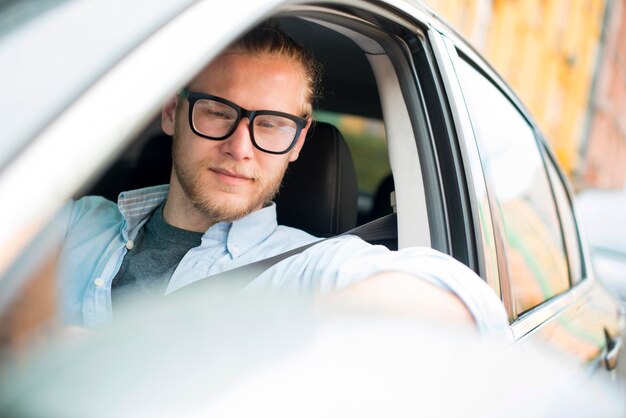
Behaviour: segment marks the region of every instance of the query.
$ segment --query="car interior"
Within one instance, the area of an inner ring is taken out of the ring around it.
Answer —
[[[432,149],[429,123],[417,78],[427,77],[431,70],[426,67],[414,68],[412,58],[424,59],[425,49],[420,47],[422,30],[405,22],[383,21],[377,14],[359,16],[356,10],[350,11],[308,7],[273,17],[281,29],[312,52],[322,66],[322,95],[314,104],[313,125],[299,159],[290,165],[277,199],[278,223],[298,228],[323,238],[349,232],[359,235],[367,241],[394,249],[415,245],[429,246],[442,251],[451,252],[441,240],[444,220],[439,214],[444,212]],[[124,137],[125,145],[108,164],[101,160],[102,168],[75,182],[84,184],[72,195],[76,199],[88,195],[99,195],[115,202],[122,191],[168,183],[171,169],[171,139],[160,130],[160,113],[152,103],[153,117],[142,115],[142,126],[132,128],[138,133],[129,140]],[[43,303],[39,294],[48,290],[35,280],[31,291],[23,292],[11,309],[11,316],[4,322],[12,324],[10,336],[0,334],[0,340],[14,341],[56,314],[54,301]],[[34,312],[33,303],[40,307],[41,314],[27,316],[33,320],[25,325],[20,322],[26,312]],[[54,277],[54,256],[48,265],[42,261],[42,268],[52,273],[41,277]],[[426,183],[431,185],[426,199]]]
[[[346,27],[314,19],[286,17],[276,19],[283,30],[312,52],[322,66],[322,96],[315,105],[314,121],[299,159],[290,165],[276,200],[279,224],[295,227],[320,237],[332,237],[369,222],[374,222],[362,237],[372,243],[385,245],[391,249],[398,249],[398,228],[395,201],[395,182],[391,171],[388,141],[390,136],[407,137],[406,130],[413,135],[408,116],[403,121],[397,116],[398,108],[406,109],[406,105],[395,100],[387,100],[386,108],[393,109],[395,123],[392,130],[384,121],[380,92],[391,98],[400,87],[397,79],[382,75],[389,70],[389,58],[381,45],[373,39]],[[168,183],[171,169],[171,138],[160,131],[160,118],[156,117],[152,124],[144,130],[114,164],[89,188],[78,195],[101,195],[115,202],[121,191]],[[405,190],[412,179],[409,174],[404,182]],[[403,148],[397,147],[396,154],[406,154]]]

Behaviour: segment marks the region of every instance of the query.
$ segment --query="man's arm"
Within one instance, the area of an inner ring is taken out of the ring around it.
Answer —
[[[503,305],[493,290],[469,268],[453,258],[435,250],[423,247],[409,247],[393,252],[384,247],[369,244],[353,236],[344,236],[323,241],[273,266],[251,283],[249,288],[280,287],[316,294],[320,306],[329,306],[334,303],[355,308],[362,307],[364,312],[379,309],[383,312],[396,313],[404,312],[428,319],[428,323],[457,323],[482,335],[510,341],[512,337],[508,325],[507,315]]]
[[[465,305],[460,299],[450,292],[442,289],[424,280],[420,280],[409,274],[397,272],[383,272],[370,277],[339,291],[317,297],[316,305],[323,310],[344,310],[371,313],[417,320],[422,321],[436,321],[475,330],[475,321]]]

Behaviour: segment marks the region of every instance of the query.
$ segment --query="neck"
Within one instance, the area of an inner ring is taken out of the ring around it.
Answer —
[[[163,216],[166,222],[171,225],[185,230],[204,233],[215,223],[193,205],[189,200],[185,198],[184,193],[180,188],[171,184],[169,191],[167,200],[163,209]]]

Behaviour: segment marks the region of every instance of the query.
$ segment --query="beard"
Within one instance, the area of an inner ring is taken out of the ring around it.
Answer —
[[[172,155],[174,173],[189,203],[213,224],[224,221],[231,222],[243,217],[271,202],[280,189],[283,177],[288,166],[289,161],[285,160],[284,164],[272,177],[255,170],[251,169],[228,158],[208,158],[192,165],[185,161],[179,138],[174,137]],[[252,187],[243,188],[221,184],[214,186],[209,185],[204,178],[211,169],[219,169],[237,173],[251,179]]]

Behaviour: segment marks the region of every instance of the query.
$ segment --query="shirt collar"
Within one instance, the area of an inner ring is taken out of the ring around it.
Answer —
[[[232,258],[235,259],[266,239],[277,229],[276,204],[272,202],[271,204],[253,212],[240,219],[233,222],[221,222],[209,228],[203,236],[202,240],[214,240],[225,242],[226,248]],[[133,236],[145,222],[153,211],[166,200],[170,185],[159,185],[120,193],[118,200],[118,207],[126,223],[123,234]]]
[[[123,192],[118,195],[118,207],[120,212],[126,223],[122,232],[126,235],[134,235],[141,225],[143,225],[153,211],[166,200],[169,189],[169,185],[159,185],[146,188]]]
[[[221,222],[211,227],[203,236],[203,241],[209,239],[224,242],[227,250],[233,259],[238,258],[249,250],[269,237],[277,229],[276,208],[275,202],[270,205],[257,210],[234,222]]]

